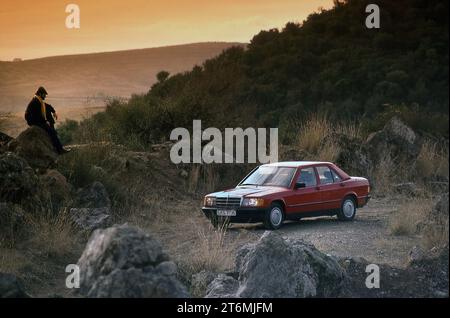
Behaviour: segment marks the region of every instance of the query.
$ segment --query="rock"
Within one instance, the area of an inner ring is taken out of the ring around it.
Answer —
[[[39,188],[38,185],[38,178],[33,170],[24,159],[10,152],[0,154],[0,201],[6,202],[10,202],[19,204],[27,202],[28,203],[32,203],[36,196]]]
[[[39,127],[33,126],[24,131],[15,139],[9,142],[7,146],[9,151],[13,152],[25,159],[32,168],[45,170],[55,166],[58,155],[56,152],[46,131]]]
[[[234,278],[230,276],[223,274],[219,274],[217,278],[212,281],[208,287],[206,293],[207,293],[206,298],[234,298],[238,296],[236,294],[239,288],[239,281]]]
[[[418,156],[420,152],[422,143],[420,139],[411,128],[406,125],[398,118],[394,117],[386,124],[382,130],[374,133],[369,136],[365,144],[370,159],[375,166],[379,164],[381,160],[383,160],[384,156],[388,156],[392,159],[396,159],[397,162],[410,162],[415,160]]]
[[[4,133],[0,132],[0,148],[4,147],[7,144],[12,140],[13,140],[13,138]]]
[[[346,135],[337,133],[333,133],[323,139],[321,146],[322,149],[330,145],[337,145],[337,152],[335,162],[336,164],[352,175],[356,175],[366,177],[369,175],[371,164],[371,162],[363,142],[356,138],[352,138]]]
[[[211,282],[218,277],[218,273],[202,270],[202,271],[191,276],[191,292],[194,297],[204,297],[206,294],[207,289]]]
[[[415,262],[424,258],[425,257],[425,253],[423,249],[422,248],[418,246],[414,246],[410,251],[408,255],[409,262]]]
[[[71,196],[71,186],[66,179],[59,171],[55,170],[47,170],[45,174],[39,176],[40,182],[44,188],[48,191],[54,211],[58,211],[70,200]]]
[[[15,276],[11,274],[1,273],[0,274],[0,298],[28,298],[30,297],[24,290],[22,282]]]
[[[163,251],[160,243],[152,236],[135,227],[126,225],[115,226],[93,232],[81,257],[78,262],[80,269],[80,293],[85,296],[94,298],[103,297],[147,298],[156,297],[167,298],[189,297],[187,290],[175,277],[176,266]]]
[[[111,212],[109,207],[104,207],[102,208],[70,208],[70,216],[75,225],[82,230],[89,232],[101,228],[105,228],[111,225],[110,220],[110,216]]]
[[[345,272],[336,260],[322,253],[310,245],[299,239],[285,240],[276,233],[266,231],[257,243],[246,245],[239,250],[236,259],[236,269],[240,276],[237,280],[229,276],[222,275],[217,278],[209,285],[206,297],[281,298],[324,297],[338,297],[344,289],[346,278]]]
[[[77,208],[101,208],[106,207],[111,208],[111,202],[108,194],[103,184],[99,182],[94,182],[89,186],[78,191],[76,197],[74,201],[73,206]]]
[[[12,203],[8,203],[0,202],[0,247],[3,246],[11,247],[20,236],[22,230],[25,224],[25,214],[21,207]]]

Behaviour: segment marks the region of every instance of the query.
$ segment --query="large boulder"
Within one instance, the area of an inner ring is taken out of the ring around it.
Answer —
[[[105,228],[111,225],[111,201],[107,191],[103,184],[97,181],[84,188],[79,189],[73,202],[70,212],[71,219],[78,228],[84,231],[90,232],[96,229]]]
[[[135,227],[122,225],[94,231],[90,238],[84,251],[78,262],[81,274],[80,287],[80,293],[85,296],[96,298],[110,297],[117,298],[160,298],[189,297],[186,289],[176,278],[177,267],[163,251],[161,244],[152,236]]]
[[[24,288],[22,282],[15,276],[11,274],[1,273],[0,274],[0,298],[29,298],[29,296],[24,290]]]
[[[274,232],[265,232],[258,242],[246,245],[239,250],[236,259],[236,270],[239,274],[238,279],[221,274],[209,285],[206,297],[211,298],[233,297],[256,298],[278,298],[329,297],[336,297],[343,293],[346,280],[345,272],[335,259],[320,252],[313,246],[298,239],[286,240]]]
[[[105,228],[111,225],[111,220],[110,216],[111,212],[109,207],[104,207],[102,208],[70,208],[70,214],[71,218],[76,227],[83,231],[90,232],[97,229],[101,228]]]
[[[68,183],[66,178],[57,170],[49,169],[44,174],[39,176],[39,179],[42,186],[49,194],[51,200],[51,204],[54,211],[59,211],[62,207],[66,206],[71,197],[71,185]]]
[[[39,181],[34,171],[24,159],[10,152],[0,154],[0,201],[7,202],[11,202],[20,204],[25,203],[31,203],[34,201],[39,189]]]
[[[4,147],[5,146],[12,140],[14,139],[8,135],[4,133],[0,132],[0,148]]]
[[[8,150],[17,154],[28,162],[30,166],[36,169],[41,169],[45,170],[55,166],[58,155],[55,150],[47,133],[44,129],[36,126],[32,126],[21,133],[16,139],[12,140],[8,143]]]
[[[386,156],[388,156],[392,159],[394,159],[398,162],[410,162],[415,160],[418,156],[420,152],[422,144],[421,138],[409,127],[398,118],[394,116],[384,127],[382,130],[374,133],[369,136],[365,144],[369,156],[373,164],[376,165]]]
[[[90,185],[84,188],[78,190],[74,201],[73,206],[79,208],[96,208],[111,207],[111,201],[108,194],[107,190],[101,182],[96,181]]]
[[[344,134],[332,133],[323,139],[321,143],[321,148],[324,149],[327,147],[335,147],[337,151],[336,156],[335,163],[344,169],[348,174],[368,177],[371,165],[371,161],[364,144],[360,139],[351,137]]]

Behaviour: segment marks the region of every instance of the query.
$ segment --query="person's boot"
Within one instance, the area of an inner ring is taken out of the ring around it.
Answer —
[[[61,148],[58,152],[58,154],[62,155],[70,152],[72,150],[70,149]]]

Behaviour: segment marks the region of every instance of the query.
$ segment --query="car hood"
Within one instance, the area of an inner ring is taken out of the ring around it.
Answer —
[[[209,194],[209,196],[222,197],[244,197],[248,196],[255,197],[260,197],[271,194],[286,191],[287,189],[279,187],[258,186],[244,186],[217,192]]]

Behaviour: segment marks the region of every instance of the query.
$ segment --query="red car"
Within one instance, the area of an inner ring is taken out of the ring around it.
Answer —
[[[370,200],[370,186],[367,179],[360,177],[351,177],[333,163],[325,162],[283,162],[261,165],[249,173],[235,188],[219,192],[212,193],[205,196],[202,210],[215,226],[224,218],[228,219],[231,223],[263,222],[267,229],[279,229],[285,220],[298,220],[305,217],[337,215],[340,220],[349,221],[355,217],[356,209],[365,205]]]

